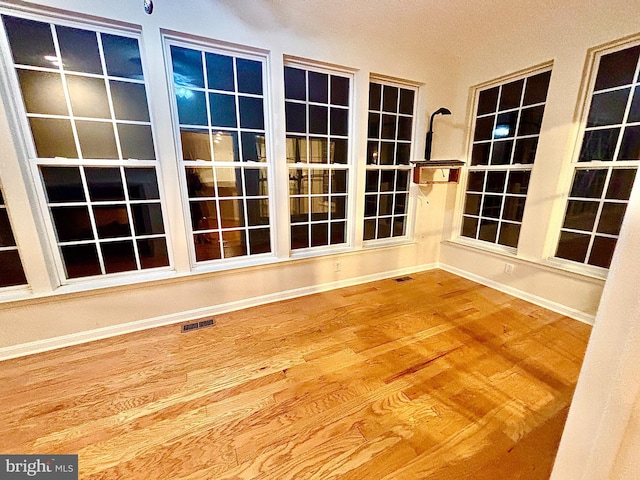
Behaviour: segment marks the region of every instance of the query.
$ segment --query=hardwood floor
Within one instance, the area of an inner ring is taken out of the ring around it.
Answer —
[[[440,270],[418,273],[402,283],[390,279],[220,315],[216,327],[180,334],[178,324],[0,363],[1,406],[0,411],[0,453],[78,453],[81,479],[404,479],[548,479],[590,332],[589,326]]]

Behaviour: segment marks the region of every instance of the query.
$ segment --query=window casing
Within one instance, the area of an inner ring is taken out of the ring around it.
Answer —
[[[285,94],[286,150],[289,182],[290,216],[290,250],[319,249],[330,246],[346,245],[349,241],[348,213],[349,207],[349,183],[352,172],[350,156],[351,130],[350,110],[352,74],[299,65],[286,64],[284,72]]]
[[[267,58],[246,52],[239,53],[210,48],[196,47],[169,39],[172,79],[179,137],[179,155],[183,176],[183,186],[190,220],[189,229],[192,236],[194,262],[215,261],[238,257],[247,257],[272,253],[269,176],[271,161],[267,158],[265,66]]]
[[[0,190],[0,290],[9,287],[22,286],[27,284],[27,282],[9,218],[1,188]]]
[[[531,172],[537,148],[551,72],[547,70],[535,72],[527,76],[482,90],[478,94],[473,135],[470,166],[468,172],[461,231],[461,236],[516,249],[519,238]]]
[[[113,32],[80,25],[72,26],[2,14],[4,35],[8,43],[16,80],[13,84],[23,100],[23,113],[32,142],[28,147],[29,161],[47,218],[61,279],[73,279],[170,266],[163,210],[158,183],[158,170],[138,38],[133,32]]]
[[[369,103],[364,225],[364,241],[370,241],[401,237],[406,238],[407,232],[409,196],[409,176],[411,169],[409,162],[411,158],[414,121],[413,117],[416,99],[416,88],[374,79],[369,83]]]
[[[597,70],[585,114],[581,145],[573,165],[574,169],[572,184],[568,197],[555,255],[556,258],[602,268],[609,268],[640,160],[640,97],[639,70],[640,44],[600,55],[597,59]]]

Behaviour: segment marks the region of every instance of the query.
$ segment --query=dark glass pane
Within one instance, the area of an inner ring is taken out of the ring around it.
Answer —
[[[588,263],[600,267],[609,268],[613,255],[617,241],[617,239],[604,237],[596,236],[594,240]]]
[[[518,241],[521,225],[517,224],[506,223],[502,223],[499,236],[498,243],[507,246],[516,248]]]
[[[393,212],[393,195],[389,194],[383,194],[379,196],[378,213],[379,216],[387,215],[391,215]]]
[[[521,101],[522,91],[524,80],[516,80],[518,81],[511,82],[502,86],[499,105],[499,110],[505,110],[515,108],[519,106]]]
[[[331,78],[331,103],[336,105],[349,106],[349,78],[332,75]]]
[[[101,78],[94,78],[68,75],[66,79],[69,90],[70,99],[73,113],[76,117],[86,117],[107,119],[111,119],[111,114],[108,101],[105,81]]]
[[[211,123],[212,126],[223,127],[237,127],[236,114],[235,97],[232,95],[214,93],[210,93],[209,96],[210,105]],[[251,99],[253,100],[257,100],[261,108],[261,99]],[[246,100],[242,96],[239,100]],[[241,119],[242,117],[242,108],[241,110]],[[248,116],[248,111],[246,115]]]
[[[84,206],[79,206],[77,207],[53,207],[51,211],[59,243],[60,242],[76,241],[85,240],[89,240],[94,239],[88,209]]]
[[[132,83],[117,81],[111,81],[110,86],[114,109],[116,119],[120,120],[149,121],[149,113],[145,88],[143,84]]]
[[[218,195],[221,197],[228,197],[241,196],[244,194],[241,176],[241,169],[237,168],[216,168],[216,181],[218,189]],[[208,183],[208,178],[207,179],[206,190],[208,190],[213,186]],[[202,174],[207,170],[198,172]],[[207,176],[210,174],[206,173]]]
[[[266,199],[246,199],[247,211],[247,220],[249,226],[268,225],[269,223],[269,201]]]
[[[232,199],[230,200],[220,200],[219,202],[221,226],[222,228],[243,227],[245,224],[245,218],[243,200]]]
[[[68,109],[62,84],[61,75],[56,73],[33,71],[20,69],[17,71],[26,110],[29,113],[60,115],[68,116]]]
[[[131,206],[135,230],[136,235],[145,235],[164,234],[164,227],[161,206],[159,203],[152,203],[150,204],[135,204]]]
[[[186,176],[189,198],[201,197],[213,197],[215,196],[213,172],[210,168],[186,168]]]
[[[248,168],[244,170],[244,174],[246,189],[246,196],[268,196],[267,177],[267,170],[263,168]]]
[[[291,248],[294,249],[307,248],[309,245],[309,231],[307,225],[292,225],[291,228]]]
[[[627,126],[624,130],[623,138],[617,160],[640,160],[640,126]]]
[[[415,92],[412,90],[404,89],[400,89],[400,93],[399,112],[405,114],[412,115],[413,113]]]
[[[266,162],[266,153],[265,136],[264,134],[249,132],[241,132],[242,142],[243,161]],[[218,159],[218,155],[216,150],[216,159]],[[235,139],[235,132],[232,137]],[[214,142],[214,152],[216,146]]]
[[[494,122],[494,116],[490,116],[488,117],[478,118],[476,121],[474,133],[474,141],[488,140],[492,139]]]
[[[503,193],[505,189],[505,184],[507,172],[505,171],[491,171],[487,173],[487,180],[485,190],[487,192],[499,193]]]
[[[401,194],[396,194],[395,197],[395,202],[394,209],[393,213],[396,215],[403,214],[405,214],[407,209],[407,196],[406,192]]]
[[[622,123],[630,90],[628,87],[627,89],[617,90],[593,95],[588,117],[587,122],[587,127],[613,125]]]
[[[333,244],[340,244],[346,242],[345,236],[346,230],[346,222],[332,222],[330,226],[331,230],[331,234],[330,243]]]
[[[62,246],[61,251],[65,267],[67,278],[77,278],[98,275],[102,274],[100,267],[95,243],[85,245]]]
[[[495,218],[500,218],[500,212],[502,205],[503,201],[503,197],[498,195],[485,195],[483,204],[482,209],[482,216],[486,217]]]
[[[29,65],[52,68],[52,61],[44,57],[56,57],[55,49],[51,32],[50,24],[3,15],[2,16],[5,26],[14,61],[14,63],[19,64]]]
[[[544,110],[544,106],[538,106],[525,109],[522,110],[518,132],[518,135],[536,135],[540,133]]]
[[[335,135],[348,136],[348,110],[332,107],[330,110],[330,122],[331,126],[330,131],[331,135]]]
[[[480,91],[479,95],[477,113],[478,116],[486,114],[495,112],[496,111],[498,95],[499,91],[499,87],[494,87],[487,90]]]
[[[397,136],[398,140],[405,140],[410,141],[412,132],[412,118],[408,117],[398,117],[398,132]]]
[[[311,247],[319,246],[323,246],[328,244],[328,226],[325,222],[321,224],[311,224]]]
[[[537,136],[536,138],[518,139],[516,143],[513,159],[513,164],[533,164],[534,162],[537,149],[538,140]]]
[[[396,113],[398,109],[398,89],[399,88],[387,85],[383,85],[383,103],[382,107],[383,111]]]
[[[68,158],[78,158],[70,120],[65,119],[43,118],[29,118],[29,121],[37,152],[38,158],[53,158],[57,157]]]
[[[604,203],[597,229],[597,233],[602,233],[614,235],[618,235],[619,233],[627,206],[627,203]]]
[[[365,195],[365,211],[364,216],[369,217],[376,216],[377,212],[377,206],[378,202],[377,199],[377,195]]]
[[[331,200],[332,204],[332,211],[331,215],[332,219],[346,219],[346,197],[342,196],[337,196],[339,197],[334,196]]]
[[[339,164],[344,164],[348,163],[348,139],[339,139],[331,138],[330,141],[330,163]]]
[[[409,144],[397,143],[396,161],[395,165],[408,165],[410,160],[410,153],[411,145]]]
[[[267,253],[271,252],[270,239],[270,234],[268,229],[253,229],[249,231],[249,244],[250,254],[254,255],[257,254]]]
[[[211,155],[208,130],[198,130],[181,128],[180,132],[183,158],[185,160],[211,160]]]
[[[306,109],[304,104],[285,102],[285,112],[286,128],[287,132],[306,133]]]
[[[239,102],[240,122],[240,127],[253,129],[264,130],[264,116],[263,103],[261,98],[245,97],[238,97]]]
[[[217,54],[209,53],[205,53],[205,57],[207,74],[207,85],[209,89],[218,90],[231,91],[235,90],[234,82],[233,61],[233,57]],[[201,60],[197,64],[202,72]],[[240,71],[239,73],[238,83],[240,83]],[[197,62],[194,59],[194,68]],[[196,53],[200,56],[200,52]],[[261,74],[260,79],[261,82]]]
[[[113,273],[136,270],[137,268],[134,251],[133,241],[120,241],[116,242],[101,243],[102,254],[106,273]]]
[[[290,198],[290,217],[291,223],[307,222],[310,220],[309,217],[310,210],[309,205],[309,197],[297,197],[295,198]]]
[[[49,203],[64,202],[85,202],[85,197],[80,172],[78,167],[54,167],[44,166],[39,168],[43,178]]]
[[[380,165],[394,165],[394,154],[395,144],[388,142],[381,142],[381,148],[379,160]]]
[[[481,219],[480,223],[480,227],[478,237],[479,240],[495,243],[497,235],[498,222],[490,220]]]
[[[142,200],[159,199],[159,194],[157,176],[154,168],[125,168],[125,175],[127,183],[127,187],[130,200]]]
[[[166,242],[165,238],[153,238],[151,239],[138,239],[137,242],[138,249],[141,266],[144,269],[161,267],[169,265],[169,260]]]
[[[377,238],[387,238],[391,236],[391,219],[389,218],[381,218],[383,219],[378,219],[378,233]]]
[[[504,206],[502,217],[503,219],[515,221],[520,222],[522,221],[525,204],[526,199],[522,197],[516,197],[506,196]]]
[[[479,216],[480,212],[480,205],[482,196],[478,194],[467,194],[466,197],[464,209],[464,214],[473,215]]]
[[[129,225],[129,221],[126,206],[95,206],[93,210],[99,238],[110,238],[131,236],[131,231]]]
[[[471,165],[488,165],[491,143],[480,143],[473,145],[472,152]]]
[[[310,71],[308,72],[309,92],[309,101],[311,102],[328,103],[329,97],[328,98],[329,79],[327,74],[319,73]]]
[[[287,162],[294,163],[308,163],[307,152],[307,142],[306,138],[302,137],[297,137],[288,135],[286,139],[286,146],[287,152],[286,154]]]
[[[285,92],[285,99],[306,100],[306,78],[305,71],[300,69],[289,67],[285,67],[284,70]]]
[[[467,191],[482,192],[484,187],[485,172],[470,172],[468,178]]]
[[[74,71],[88,73],[99,74],[103,73],[98,46],[96,32],[61,26],[55,26],[63,64],[66,71]]]
[[[84,159],[118,159],[118,154],[113,127],[111,123],[88,121],[75,121],[82,154]]]
[[[214,260],[222,258],[220,249],[219,236],[218,232],[199,234],[194,235],[194,241],[196,261],[198,262],[210,260]]]
[[[16,245],[11,226],[9,222],[8,214],[6,209],[2,208],[0,211],[0,247],[10,247]]]
[[[328,108],[324,106],[309,105],[309,132],[315,134],[328,134]]]
[[[218,225],[217,202],[214,200],[207,200],[203,201],[189,201],[191,220],[193,230],[206,230],[219,228]]]
[[[635,88],[631,106],[627,121],[630,123],[633,122],[640,122],[640,89],[637,85]]]
[[[317,138],[312,137],[309,138],[310,154],[310,163],[328,163],[328,142],[326,138]]]
[[[611,199],[628,200],[630,196],[637,170],[638,169],[614,169],[612,171],[606,195],[606,199]]]
[[[382,85],[380,84],[371,82],[369,85],[369,109],[378,111],[381,110],[381,99]]]
[[[513,140],[505,140],[503,141],[498,141],[494,142],[493,147],[491,158],[491,165],[505,165],[510,163],[512,150],[513,146]]]
[[[528,105],[545,102],[551,75],[551,71],[547,71],[527,78],[523,105]]]
[[[572,197],[595,198],[600,198],[606,181],[607,171],[606,169],[599,169],[597,170],[576,170],[570,195]]]
[[[179,123],[182,125],[208,125],[206,106],[205,92],[191,90],[180,87],[176,91],[176,96],[178,111]]]
[[[368,124],[368,138],[372,138],[375,139],[380,138],[380,114],[376,113],[371,113],[370,111],[368,118],[369,119]]]
[[[85,173],[90,197],[92,201],[116,201],[125,199],[124,190],[120,170],[119,168],[99,168],[85,167]]]
[[[19,255],[17,250],[6,251],[0,252],[0,287],[6,287],[26,284],[27,282]]]
[[[493,131],[493,138],[496,139],[511,137],[515,136],[516,130],[516,125],[518,117],[518,111],[514,111],[512,112],[502,113],[498,115],[495,128]]]
[[[150,125],[123,124],[118,123],[118,129],[123,159],[128,159],[151,160],[155,159],[155,155],[151,127]]]
[[[395,139],[396,131],[396,116],[390,115],[382,115],[382,125],[381,138],[386,139],[391,139],[391,140]]]
[[[364,231],[363,238],[365,241],[375,239],[376,222],[375,219],[373,220],[365,220],[364,223]]]
[[[595,130],[585,132],[579,159],[580,162],[591,161],[612,161],[619,133],[621,128],[614,128],[612,129]]]
[[[477,229],[478,225],[478,218],[466,217],[466,215],[463,219],[463,223],[461,232],[462,236],[464,236],[472,238],[476,238]]]
[[[367,170],[366,175],[366,181],[365,192],[377,192],[379,188],[378,184],[379,180],[379,170]]]
[[[518,194],[527,194],[531,171],[511,171],[509,175],[509,179],[507,185],[507,193]]]
[[[408,189],[408,182],[409,172],[405,170],[398,170],[396,176],[396,191],[407,191]]]
[[[637,46],[602,56],[599,65],[595,86],[595,91],[628,84],[632,82],[640,51],[640,46]]]
[[[139,48],[138,43],[136,39],[102,33],[101,35],[105,60],[108,74],[112,76],[130,78],[142,80],[143,74]]]
[[[0,205],[4,205],[5,203],[2,191],[0,188]]]
[[[564,228],[587,231],[591,231],[594,225],[598,209],[598,202],[588,201],[569,200],[563,226]]]
[[[204,87],[204,78],[201,52],[191,49],[175,46],[171,46],[171,52],[173,71],[173,78],[174,82],[177,87]],[[233,90],[233,76],[231,76],[231,84]]]
[[[386,192],[387,191],[393,191],[395,183],[395,171],[391,170],[382,170],[381,172],[380,191]]]
[[[242,93],[256,94],[260,95],[263,93],[262,76],[262,62],[237,58],[236,62],[238,81],[238,91]]]

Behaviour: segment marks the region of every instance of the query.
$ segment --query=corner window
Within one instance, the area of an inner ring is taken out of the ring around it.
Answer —
[[[0,189],[0,288],[23,285],[27,283],[22,264],[16,244],[2,192]]]
[[[409,192],[409,176],[411,169],[409,162],[411,157],[416,89],[376,80],[372,80],[369,86],[369,99],[367,157],[365,197],[364,240],[375,240],[406,236]]]
[[[469,238],[513,248],[517,247],[527,195],[530,176],[537,148],[551,72],[547,70],[479,91],[476,105],[470,166],[468,172],[461,235]]]
[[[45,195],[44,203],[49,214],[60,267],[67,279],[95,276],[169,266],[169,261],[163,211],[159,194],[157,165],[138,39],[134,37],[3,15],[2,19],[11,52],[18,85],[33,142],[30,161],[34,163]]]
[[[573,181],[569,194],[555,257],[603,268],[609,268],[640,160],[640,86],[638,82],[638,64],[640,53],[640,46],[634,46],[600,56],[596,76],[587,111],[584,131],[578,157],[574,163]]]
[[[351,76],[331,71],[290,66],[285,66],[285,104],[287,158],[289,185],[291,236],[291,250],[298,250],[348,244],[347,232],[349,195],[348,188],[351,165],[349,154],[350,136],[350,108]]]

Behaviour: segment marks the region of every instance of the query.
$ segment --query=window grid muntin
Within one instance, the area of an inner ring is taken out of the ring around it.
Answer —
[[[10,281],[5,280],[3,270],[5,266],[4,262],[0,262],[0,290],[3,291],[15,288],[24,288],[28,283],[25,275],[24,268],[13,230],[11,219],[8,214],[8,209],[5,202],[3,190],[0,185],[0,211],[6,218],[8,222],[9,235],[12,237],[11,242],[5,242],[3,238],[3,243],[8,243],[8,245],[4,245],[0,244],[0,258],[4,257],[6,252],[14,252],[17,257],[17,262],[16,267],[19,267],[18,271],[14,272],[20,278],[16,278]]]

